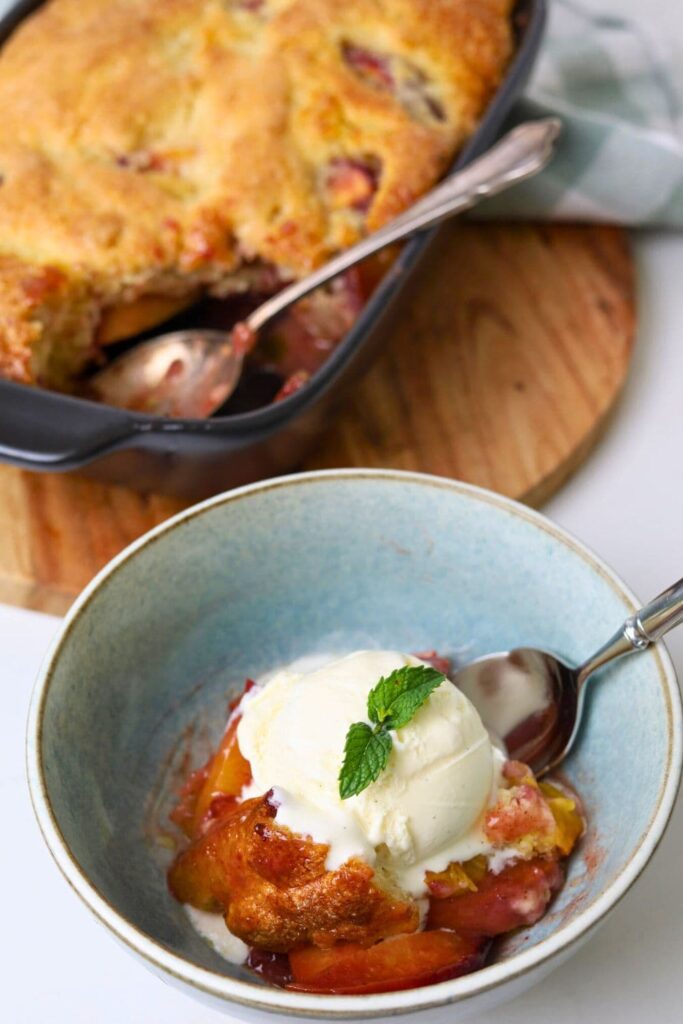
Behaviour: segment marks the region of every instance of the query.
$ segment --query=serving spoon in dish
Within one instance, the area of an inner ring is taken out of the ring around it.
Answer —
[[[532,648],[521,648],[478,658],[458,671],[452,679],[477,708],[485,725],[504,740],[510,758],[524,762],[538,775],[544,774],[557,765],[566,757],[576,741],[583,715],[586,684],[598,669],[627,654],[643,651],[677,625],[683,624],[683,578],[625,621],[622,627],[592,657],[576,668],[547,652]]]
[[[89,391],[95,398],[109,405],[158,415],[183,418],[207,418],[225,403],[233,392],[241,376],[244,360],[255,344],[260,331],[293,304],[333,278],[382,249],[464,211],[480,201],[538,173],[549,162],[562,125],[557,118],[546,118],[516,126],[481,157],[443,182],[397,218],[332,259],[310,275],[290,285],[257,307],[247,318],[228,331],[188,329],[166,334],[136,346],[89,379]]]

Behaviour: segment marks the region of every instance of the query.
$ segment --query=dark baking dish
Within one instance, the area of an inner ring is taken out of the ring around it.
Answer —
[[[112,407],[0,380],[0,459],[23,468],[44,471],[78,470],[101,479],[143,490],[197,499],[246,482],[285,472],[296,466],[329,421],[333,408],[349,385],[362,372],[389,333],[392,322],[414,293],[410,285],[436,234],[432,230],[407,244],[360,314],[357,322],[304,389],[277,403],[250,412],[204,420],[172,420],[121,411]],[[520,0],[516,8],[517,50],[506,77],[468,145],[461,151],[452,169],[459,169],[491,146],[511,108],[526,83],[539,48],[546,15],[546,0]],[[29,13],[41,6],[42,0],[23,0],[0,20],[0,44]]]

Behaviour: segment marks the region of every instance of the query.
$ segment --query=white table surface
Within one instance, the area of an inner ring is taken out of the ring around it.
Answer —
[[[0,726],[0,805],[3,823],[0,859],[3,919],[0,929],[0,1018],[12,1024],[210,1024],[227,1019],[161,983],[124,952],[90,915],[61,879],[42,843],[31,812],[24,775],[23,738],[28,698],[38,665],[60,620],[0,606],[0,682],[6,695]],[[616,568],[641,597],[648,598],[683,574],[681,442],[683,427],[683,236],[651,234],[637,238],[641,304],[639,344],[630,381],[611,429],[586,465],[544,511],[589,544]],[[683,885],[683,810],[681,798],[666,837],[646,874],[590,944],[534,990],[486,1016],[474,1018],[473,1024],[580,1024],[595,1020],[610,1024],[679,1024],[683,1017]],[[648,9],[683,52],[683,21],[678,0],[659,0]],[[589,0],[595,9],[644,13],[639,0]],[[683,628],[671,637],[669,648],[683,678]]]

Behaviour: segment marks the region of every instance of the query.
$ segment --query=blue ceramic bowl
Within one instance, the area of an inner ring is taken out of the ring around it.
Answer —
[[[638,877],[663,834],[672,807],[681,771],[681,708],[672,665],[663,646],[623,661],[594,681],[582,738],[565,771],[585,799],[590,829],[572,862],[566,886],[545,919],[506,941],[495,963],[470,976],[413,991],[358,997],[313,996],[270,988],[244,969],[227,965],[193,932],[180,906],[167,895],[163,870],[169,856],[165,828],[170,796],[189,753],[196,763],[222,731],[227,693],[238,690],[244,679],[314,651],[337,653],[371,645],[417,651],[429,647],[464,659],[515,645],[538,645],[577,661],[594,650],[638,604],[605,564],[543,517],[496,495],[446,480],[393,472],[343,471],[296,476],[247,487],[197,505],[141,539],[110,564],[89,586],[67,618],[37,685],[29,722],[28,759],[31,793],[45,839],[67,880],[102,922],[153,969],[246,1020],[270,1010],[302,1017],[365,1018],[419,1010],[451,1022],[517,994],[564,960],[597,926]]]

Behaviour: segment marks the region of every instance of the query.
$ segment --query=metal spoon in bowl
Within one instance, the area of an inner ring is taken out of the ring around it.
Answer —
[[[288,286],[261,305],[231,331],[192,329],[173,332],[140,344],[94,375],[89,382],[90,394],[109,405],[160,415],[185,418],[206,418],[217,410],[233,392],[240,377],[245,356],[251,349],[264,326],[301,298],[375,252],[471,207],[485,197],[499,192],[537,173],[549,162],[561,125],[559,119],[549,118],[523,124],[508,133],[485,154],[443,182],[399,217],[331,260],[309,276]]]
[[[453,680],[475,705],[485,725],[504,740],[510,757],[528,764],[536,774],[544,774],[563,760],[575,744],[583,713],[586,682],[597,670],[623,655],[644,650],[674,627],[683,623],[683,578],[628,619],[609,641],[581,666],[573,667],[546,652],[531,648],[521,648],[479,658],[457,672]]]

